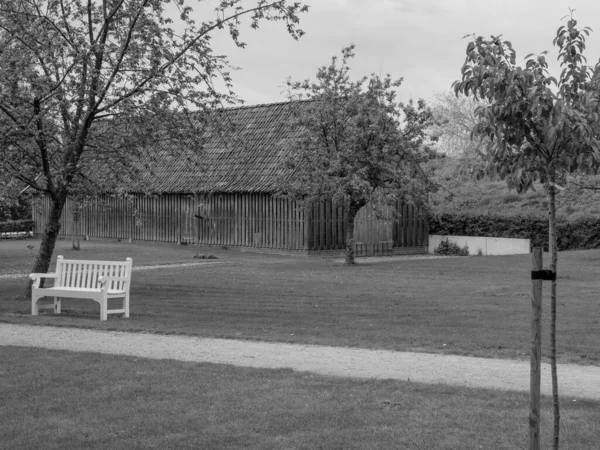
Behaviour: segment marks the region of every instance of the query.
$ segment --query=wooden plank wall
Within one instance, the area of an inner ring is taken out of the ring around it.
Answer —
[[[415,206],[398,203],[397,207],[399,211],[399,215],[398,220],[393,223],[392,236],[395,247],[407,247],[424,246],[428,245],[428,227],[427,220]]]
[[[201,198],[198,205],[198,215],[202,217],[198,222],[198,235],[200,244],[219,245],[226,245],[277,249],[300,250],[305,249],[305,225],[304,212],[298,208],[296,202],[286,199],[273,197],[267,194],[235,193],[237,194],[218,194]]]
[[[196,231],[194,215],[195,211],[195,201],[193,197],[174,194],[166,194],[161,196],[148,196],[140,195],[127,198],[110,196],[101,196],[93,201],[88,203],[81,209],[79,226],[76,234],[93,238],[126,239],[168,242],[179,242],[185,238],[192,239]],[[39,207],[34,207],[33,216],[35,223],[35,233],[42,233],[46,223],[50,206],[50,202],[47,197],[42,199]],[[68,198],[61,219],[61,236],[70,236],[74,227],[73,214],[74,202]]]
[[[378,212],[371,201],[362,207],[355,218],[355,227],[354,236],[355,242],[371,245],[383,242],[393,242],[394,213],[388,205],[382,205],[378,206]]]
[[[194,242],[198,239],[201,244],[239,246],[288,250],[329,250],[344,249],[345,243],[344,207],[328,201],[315,205],[306,212],[298,207],[296,202],[266,194],[237,193],[196,197],[190,195],[168,194],[157,196],[138,195],[127,198],[104,196],[82,208],[79,235],[95,238],[122,239],[168,242]],[[368,245],[393,241],[394,247],[410,247],[427,245],[427,223],[414,206],[399,205],[401,214],[399,220],[382,220],[377,218],[373,206],[368,203],[357,215],[355,229],[355,240]],[[34,210],[35,232],[42,233],[47,219],[50,203],[49,198],[44,198]],[[72,216],[73,202],[68,200],[61,221],[61,236],[70,236],[73,226]],[[203,218],[197,219],[196,214]]]
[[[344,208],[342,205],[336,205],[331,200],[327,200],[313,206],[309,210],[307,223],[309,228],[308,237],[308,250],[330,250],[343,249],[345,245]]]

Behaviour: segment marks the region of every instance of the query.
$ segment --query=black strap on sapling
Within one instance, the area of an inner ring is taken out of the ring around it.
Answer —
[[[555,281],[556,279],[556,273],[551,270],[539,270],[537,271],[531,271],[531,279],[534,280],[538,280]]]

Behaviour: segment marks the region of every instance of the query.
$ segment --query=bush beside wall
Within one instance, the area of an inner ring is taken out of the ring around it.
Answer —
[[[0,233],[19,232],[28,232],[34,229],[34,220],[16,220],[14,221],[10,221],[0,222]]]
[[[542,246],[546,251],[548,248],[548,218],[539,216],[505,216],[486,214],[471,215],[467,214],[442,213],[429,219],[429,234],[445,235],[480,236],[511,238],[522,238],[531,239],[531,246]],[[566,250],[596,248],[600,248],[600,218],[583,217],[573,221],[568,221],[562,218],[557,218],[557,238],[559,250]]]
[[[13,221],[26,220],[31,218],[31,202],[26,196],[22,196],[11,202],[3,201],[2,192],[0,192],[0,223],[7,221]]]

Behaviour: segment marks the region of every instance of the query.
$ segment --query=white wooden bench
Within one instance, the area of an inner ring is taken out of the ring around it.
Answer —
[[[129,317],[129,292],[132,267],[132,259],[128,258],[124,261],[65,260],[62,256],[57,256],[56,272],[44,274],[34,273],[29,276],[33,281],[32,290],[32,315],[38,315],[39,309],[46,309],[53,308],[56,314],[61,313],[61,298],[70,298],[91,299],[100,304],[100,320],[105,321],[108,314],[123,314],[125,318]],[[108,299],[123,298],[122,309],[108,309]],[[47,305],[38,305],[38,300],[46,296],[54,298],[54,303]],[[42,278],[54,279],[54,285],[50,287],[39,287]]]

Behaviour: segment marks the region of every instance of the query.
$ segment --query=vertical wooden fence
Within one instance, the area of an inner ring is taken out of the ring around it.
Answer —
[[[76,235],[110,239],[125,239],[170,242],[180,242],[187,239],[193,239],[195,232],[194,214],[195,210],[195,201],[193,197],[174,194],[167,194],[159,196],[146,196],[142,195],[125,197],[119,197],[103,195],[90,201],[78,204],[68,199],[61,217],[61,236],[70,236],[74,230]],[[47,196],[35,203],[33,210],[33,219],[35,223],[35,234],[42,233],[48,218],[50,206],[50,201]],[[73,213],[76,208],[81,212],[78,225],[73,221]]]
[[[305,230],[306,225],[304,211],[297,206],[296,202],[286,199],[274,197],[268,194],[247,193],[205,195],[199,199],[197,211],[198,221],[198,239],[200,244],[238,246],[277,249],[302,250],[306,249]]]
[[[327,200],[313,206],[307,211],[306,230],[307,250],[321,251],[343,249],[345,245],[345,235],[344,208],[340,205],[335,205],[331,200]]]
[[[75,234],[92,238],[123,239],[168,242],[197,242],[201,244],[291,250],[327,251],[344,249],[345,243],[344,207],[325,200],[304,211],[295,201],[260,193],[224,193],[199,196],[180,194],[166,194],[154,196],[132,195],[127,197],[101,196],[80,206],[80,221]],[[397,204],[399,216],[389,209],[378,214],[372,204],[367,204],[356,216],[354,235],[356,241],[370,247],[384,244],[391,247],[418,247],[427,245],[427,221],[414,206]],[[36,234],[43,233],[50,206],[49,198],[41,198],[33,212]],[[61,219],[61,235],[70,236],[74,227],[73,212],[77,205],[69,198]]]

